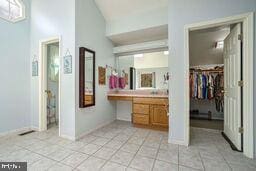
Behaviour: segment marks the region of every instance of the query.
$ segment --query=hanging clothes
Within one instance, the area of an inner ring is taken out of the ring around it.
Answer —
[[[203,74],[199,74],[197,78],[197,82],[198,86],[197,85],[198,91],[197,98],[200,99],[204,98],[203,97],[203,91],[202,93],[203,88],[202,75]]]
[[[194,71],[190,73],[189,81],[190,83],[190,97],[194,99],[203,100],[215,100],[216,111],[219,112],[224,112],[224,96],[223,92],[224,88],[224,76],[223,71],[219,72],[220,69],[218,69],[217,74],[216,71],[212,72],[207,70],[208,71]]]
[[[208,75],[208,99],[211,100],[214,98],[214,76],[212,75]]]
[[[202,74],[202,99],[207,99],[207,84],[208,80],[207,82],[207,76],[204,74]]]
[[[190,82],[189,86],[190,84],[190,98],[192,98],[194,93],[194,88],[193,75],[194,74],[190,73],[189,82]]]
[[[197,83],[198,77],[196,73],[193,74],[193,80],[194,78],[193,82],[193,86],[194,90],[193,93],[193,98],[197,98],[198,90],[198,84]]]
[[[222,91],[224,90],[224,75],[222,74],[218,74],[215,78],[215,98],[216,110],[219,112],[223,112],[224,110],[224,95]]]

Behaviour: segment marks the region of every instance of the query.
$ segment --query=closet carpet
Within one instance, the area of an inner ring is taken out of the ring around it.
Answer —
[[[28,162],[28,171],[39,171],[43,170],[52,171],[96,171],[98,170],[111,171],[188,171],[204,170],[215,171],[243,170],[245,171],[256,170],[256,160],[249,159],[245,157],[240,153],[232,151],[229,145],[219,133],[193,128],[191,130],[191,143],[189,147],[171,144],[168,144],[168,133],[166,132],[135,128],[129,122],[116,121],[87,135],[75,142],[58,137],[58,129],[55,127],[43,132],[36,132],[22,136],[12,135],[5,136],[0,138],[0,161],[21,161]]]
[[[224,121],[220,120],[212,120],[196,119],[190,119],[190,126],[193,127],[204,128],[208,129],[223,130],[224,128]]]

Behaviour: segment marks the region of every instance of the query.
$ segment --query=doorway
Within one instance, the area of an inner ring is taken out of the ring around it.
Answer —
[[[242,126],[242,100],[241,98],[242,94],[241,87],[238,83],[242,80],[242,61],[242,42],[239,37],[242,33],[242,23],[237,23],[230,25],[226,25],[193,31],[191,31],[189,36],[190,66],[190,126],[193,127],[220,131],[230,144],[233,150],[239,151],[243,151],[242,137],[243,133],[238,131]]]
[[[225,101],[224,106],[224,132],[234,145],[236,145],[236,148],[242,150],[244,154],[248,157],[253,158],[253,97],[251,93],[253,92],[253,45],[253,13],[244,14],[205,22],[193,24],[185,26],[185,58],[186,78],[187,82],[186,93],[187,100],[185,100],[186,111],[185,123],[186,121],[186,128],[185,141],[189,146],[190,136],[190,96],[189,81],[190,71],[189,67],[190,51],[189,36],[192,31],[207,29],[210,29],[215,27],[232,26],[230,31],[236,27],[238,23],[241,23],[241,29],[243,32],[242,36],[236,38],[236,40],[240,40],[244,43],[238,47],[242,48],[241,49],[242,59],[237,57],[236,60],[224,60],[224,70],[225,78],[224,82],[228,82],[227,87],[222,91],[225,95],[224,97]],[[236,35],[238,30],[239,31],[238,27],[234,31]],[[229,50],[228,54],[232,54],[234,52]],[[235,113],[235,116],[231,115],[231,113]],[[231,76],[232,74],[232,78],[228,78]],[[233,96],[234,94],[239,96]],[[241,148],[243,143],[243,149]],[[241,76],[239,80],[239,75]],[[240,115],[243,114],[243,117]]]
[[[47,85],[46,89],[47,97],[47,129],[48,129],[54,126],[58,126],[58,118],[59,104],[58,106],[59,98],[58,100],[59,94],[59,67],[60,63],[59,54],[59,42],[55,42],[57,43],[52,43],[47,45],[47,50],[46,48],[47,54]]]
[[[59,110],[60,102],[60,38],[52,38],[50,39],[44,40],[40,42],[40,52],[39,65],[40,63],[39,70],[39,90],[40,88],[39,96],[39,100],[40,105],[39,112],[39,130],[44,131],[53,127],[57,128],[59,126],[60,116],[60,108]]]

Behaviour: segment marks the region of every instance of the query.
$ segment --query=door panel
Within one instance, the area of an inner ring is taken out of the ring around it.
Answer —
[[[239,133],[239,128],[241,125],[241,87],[239,87],[238,83],[241,79],[241,42],[238,38],[241,33],[241,24],[237,24],[231,31],[227,38],[224,41],[224,85],[225,89],[224,100],[224,132],[236,147],[239,150],[241,150],[241,133]]]

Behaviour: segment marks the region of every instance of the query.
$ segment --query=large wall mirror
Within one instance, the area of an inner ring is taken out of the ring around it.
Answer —
[[[169,52],[167,51],[158,51],[160,52],[155,52],[140,54],[121,56],[117,58],[117,66],[119,74],[122,75],[122,73],[127,73],[128,75],[128,79],[127,84],[124,89],[139,90],[143,90],[147,89],[156,90],[154,89],[161,90],[167,90],[168,88],[169,71],[168,60],[168,56]]]
[[[95,105],[95,52],[92,50],[88,49],[84,47],[80,47],[79,51],[80,55],[79,60],[79,82],[80,80],[79,87],[79,107],[82,108],[93,106]]]

